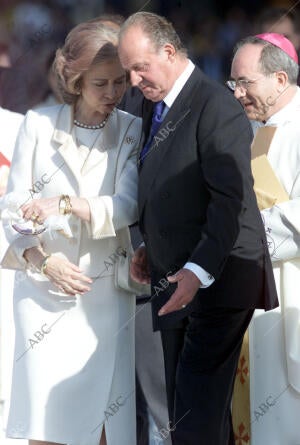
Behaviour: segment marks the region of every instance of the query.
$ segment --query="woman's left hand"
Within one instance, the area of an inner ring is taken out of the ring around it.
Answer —
[[[27,203],[21,206],[21,209],[23,213],[23,218],[29,220],[35,221],[39,224],[42,224],[45,220],[47,218],[52,215],[57,216],[59,215],[59,201],[60,197],[58,195],[57,197],[47,198],[34,199]]]

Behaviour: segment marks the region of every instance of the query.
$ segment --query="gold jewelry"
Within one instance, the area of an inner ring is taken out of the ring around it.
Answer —
[[[61,195],[59,201],[59,213],[62,215],[67,215],[72,213],[72,207],[71,200],[69,195]]]
[[[43,225],[43,222],[40,218],[39,220],[39,216],[36,220],[36,223],[39,225]]]
[[[33,212],[30,218],[32,222],[33,220],[33,222],[36,221],[39,215],[38,215],[34,212]]]
[[[40,268],[40,273],[43,275],[45,275],[46,270],[48,261],[51,256],[52,255],[47,255],[43,260],[43,261]]]

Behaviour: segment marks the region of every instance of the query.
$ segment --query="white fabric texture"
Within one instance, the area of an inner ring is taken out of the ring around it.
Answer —
[[[281,183],[288,194],[290,200],[262,211],[278,294],[280,301],[280,307],[269,312],[257,310],[250,325],[250,361],[251,415],[251,443],[255,445],[300,445],[300,430],[299,426],[300,412],[300,297],[299,293],[300,277],[300,127],[299,123],[300,109],[300,92],[299,87],[293,100],[284,108],[269,119],[265,125],[276,125],[277,128],[268,153],[268,159]]]
[[[128,236],[128,225],[136,221],[137,175],[136,160],[141,134],[141,120],[121,111],[114,110],[83,164],[71,131],[73,116],[72,108],[66,104],[35,111],[28,112],[20,132],[15,151],[8,186],[8,192],[29,191],[43,176],[45,180],[44,187],[32,198],[64,195],[88,197],[91,213],[91,223],[84,223],[72,214],[69,219],[72,238],[61,235],[52,238],[47,230],[37,237],[21,235],[8,227],[7,234],[11,242],[4,258],[13,268],[23,269],[27,276],[21,283],[16,281],[14,293],[14,313],[16,329],[16,338],[11,405],[7,431],[9,437],[27,438],[76,445],[98,445],[104,423],[108,445],[134,445],[136,438],[135,423],[134,322],[135,298],[130,294],[115,288],[114,283],[115,253],[120,246],[119,235]],[[47,253],[67,258],[80,267],[83,272],[94,279],[91,291],[81,296],[71,297],[61,293],[42,275],[28,271],[19,255],[18,247],[21,239],[23,248],[30,244],[33,237],[40,242]]]
[[[11,371],[11,367],[13,352],[13,347],[14,339],[12,299],[14,276],[14,271],[9,270],[0,269],[0,325],[1,329],[0,334],[0,398],[3,403],[3,413],[6,420],[8,410],[10,391]],[[22,114],[12,112],[0,107],[0,126],[1,130],[0,145],[0,151],[10,162],[12,158],[15,142],[20,126],[24,117]],[[0,259],[3,253],[7,248],[7,241],[1,223],[0,226]],[[0,169],[0,184],[6,180],[9,168],[3,165]]]
[[[11,161],[13,154],[14,147],[16,138],[17,135],[24,116],[21,114],[9,111],[0,107],[0,121],[2,132],[1,130],[0,150],[5,156],[9,160]]]

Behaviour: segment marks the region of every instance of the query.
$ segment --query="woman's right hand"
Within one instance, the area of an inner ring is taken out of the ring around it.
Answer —
[[[92,284],[92,279],[83,274],[79,267],[65,259],[53,255],[48,258],[46,266],[44,273],[50,280],[57,287],[63,292],[70,295],[83,294],[91,290],[91,288],[86,284]]]

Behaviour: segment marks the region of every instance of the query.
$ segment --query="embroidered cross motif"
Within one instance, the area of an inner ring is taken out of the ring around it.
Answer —
[[[246,362],[245,358],[243,355],[240,359],[239,364],[239,366],[237,370],[237,377],[240,373],[240,381],[243,385],[245,383],[245,379],[244,376],[245,374],[245,378],[249,373],[249,371],[247,366],[245,366]]]
[[[245,444],[250,443],[250,437],[248,433],[247,432],[245,433],[246,428],[245,427],[243,423],[241,423],[238,428],[239,432],[237,436],[236,432],[234,435],[235,437],[235,441],[236,445],[241,445]]]

